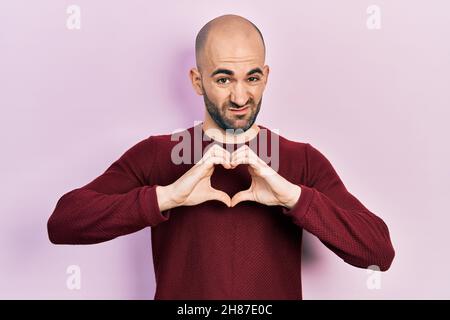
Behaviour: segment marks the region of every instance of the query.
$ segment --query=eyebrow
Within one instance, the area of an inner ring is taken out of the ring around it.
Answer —
[[[212,77],[218,74],[226,74],[231,76],[235,74],[234,73],[232,70],[219,68],[220,69],[217,69],[211,73],[211,77]],[[247,76],[250,75],[257,73],[260,73],[262,76],[263,74],[262,70],[258,67],[253,69],[248,72],[247,71]]]

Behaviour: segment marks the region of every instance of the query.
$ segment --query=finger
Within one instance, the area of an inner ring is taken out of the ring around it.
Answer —
[[[254,167],[260,165],[259,158],[254,154],[250,153],[246,151],[244,151],[233,155],[232,158],[231,163],[230,163],[233,168],[240,164],[249,164]]]
[[[231,206],[231,200],[228,194],[222,191],[211,188],[211,190],[209,196],[209,200],[217,200],[222,202],[229,207]]]
[[[254,153],[254,152],[248,145],[244,144],[232,153],[232,157],[241,153]]]
[[[231,154],[231,162],[240,157],[246,156],[251,162],[251,160],[259,158],[255,152],[249,147],[247,145],[243,145]]]
[[[228,161],[232,160],[231,159],[231,156],[229,152],[225,149],[216,144],[214,144],[209,146],[205,149],[203,157],[206,158],[213,156],[220,157],[222,157]]]
[[[230,156],[230,152],[227,150],[216,144],[212,144],[205,149],[204,154],[205,155],[211,154],[214,155],[219,155]]]
[[[223,148],[217,145],[214,145],[208,149],[205,153],[203,157],[205,159],[209,158],[210,157],[220,157],[224,159],[225,161],[226,162],[222,163],[224,167],[228,169],[229,168],[231,167],[230,163],[231,159],[231,156],[229,152]]]
[[[227,160],[222,157],[218,156],[207,156],[209,157],[202,158],[200,161],[200,165],[203,165],[209,168],[216,164],[220,164],[224,166],[224,167],[228,166],[229,168],[230,164]]]
[[[248,190],[241,191],[235,194],[231,200],[231,205],[232,207],[243,201],[255,201],[255,199],[252,192],[251,192],[249,188]]]
[[[241,164],[249,164],[249,169],[251,175],[255,174],[262,177],[272,176],[276,173],[270,166],[256,155],[241,153],[236,156],[231,162],[232,169]]]

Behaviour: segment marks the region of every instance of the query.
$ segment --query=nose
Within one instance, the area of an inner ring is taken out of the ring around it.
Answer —
[[[242,84],[238,82],[233,87],[231,91],[230,100],[231,102],[239,107],[242,107],[246,105],[249,99],[249,95],[247,90],[245,86]]]

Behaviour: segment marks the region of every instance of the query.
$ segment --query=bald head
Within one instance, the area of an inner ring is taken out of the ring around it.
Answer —
[[[238,15],[222,15],[210,21],[200,29],[197,35],[195,44],[197,68],[201,69],[205,59],[207,59],[212,55],[216,54],[219,49],[232,54],[238,54],[239,48],[251,47],[252,51],[257,55],[262,55],[262,59],[265,60],[265,46],[264,39],[259,29],[250,21]]]
[[[190,69],[189,74],[193,87],[198,94],[203,96],[205,104],[205,125],[226,130],[231,129],[235,130],[240,129],[245,131],[252,127],[256,127],[255,121],[261,106],[263,93],[267,82],[269,71],[269,66],[265,64],[265,45],[261,33],[253,23],[242,17],[235,15],[223,15],[208,22],[199,32],[196,39],[196,57],[197,67]]]

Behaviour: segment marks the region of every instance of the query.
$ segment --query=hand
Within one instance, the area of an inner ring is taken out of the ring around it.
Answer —
[[[230,152],[215,144],[207,150],[200,161],[173,183],[167,186],[158,186],[156,189],[159,207],[161,211],[167,210],[174,207],[181,206],[190,206],[199,204],[209,200],[218,200],[229,206],[231,205],[231,200],[228,194],[222,191],[213,188],[210,180],[214,170],[214,165],[220,164],[227,169],[231,169],[230,163],[231,157]]]
[[[252,179],[251,185],[249,189],[241,191],[234,195],[230,202],[232,207],[243,201],[255,201],[265,205],[280,205],[291,209],[299,199],[301,193],[301,189],[298,185],[293,184],[280,175],[255,154],[249,146],[244,145],[231,154],[231,167],[234,168],[240,164],[249,164],[248,169]]]

